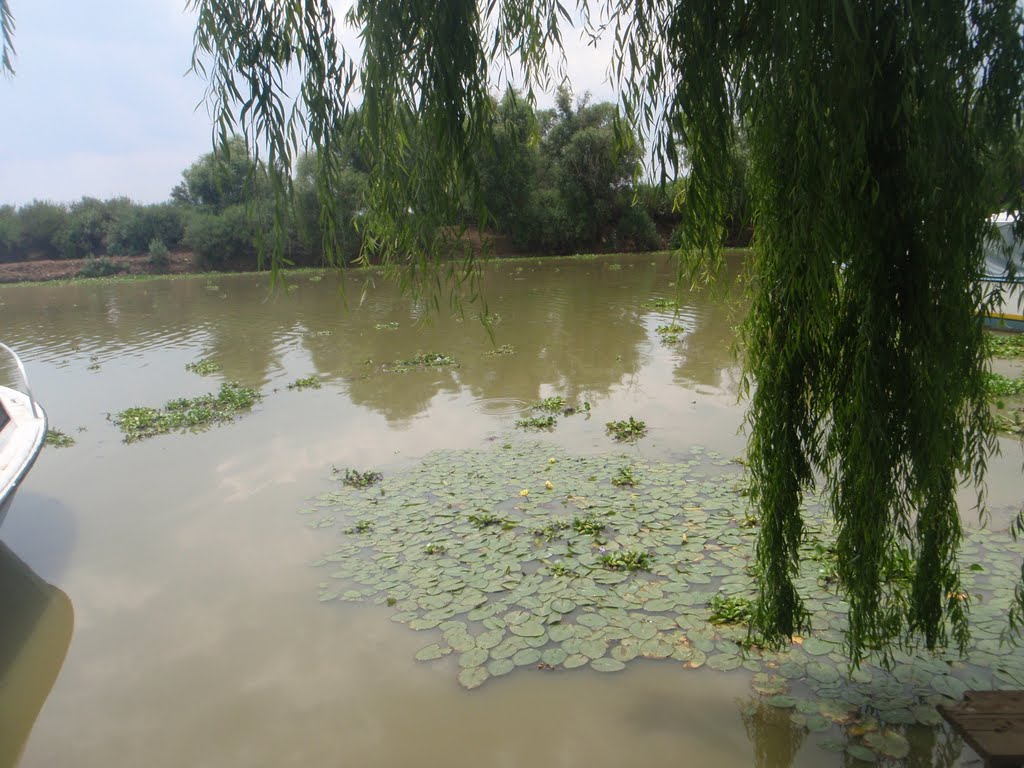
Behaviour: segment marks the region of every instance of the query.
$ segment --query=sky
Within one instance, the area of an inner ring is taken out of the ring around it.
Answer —
[[[143,204],[167,200],[182,171],[211,147],[211,122],[203,103],[204,82],[189,71],[195,17],[186,11],[186,0],[94,0],[88,3],[65,0],[9,0],[15,19],[15,77],[0,79],[0,204],[22,205],[37,199],[68,203],[89,196],[103,199],[123,195]],[[576,93],[591,92],[596,100],[614,100],[614,92],[605,80],[609,57],[607,47],[596,50],[567,32],[568,75]],[[356,45],[357,30],[345,30],[345,46]],[[541,97],[540,106],[550,105],[552,99]]]

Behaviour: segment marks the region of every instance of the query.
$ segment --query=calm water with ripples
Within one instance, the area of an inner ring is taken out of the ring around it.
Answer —
[[[804,743],[770,712],[745,725],[734,701],[748,695],[749,680],[739,674],[679,673],[668,663],[641,664],[619,675],[521,673],[468,694],[449,672],[412,661],[423,637],[389,621],[386,608],[317,602],[318,574],[307,565],[332,548],[331,533],[310,529],[298,513],[307,498],[330,488],[332,466],[392,471],[439,447],[470,448],[505,438],[531,403],[553,394],[593,404],[591,415],[568,418],[540,438],[577,453],[621,451],[604,433],[604,422],[633,416],[649,423],[650,435],[629,450],[650,459],[673,458],[697,443],[731,456],[742,452],[739,370],[729,349],[745,305],[740,292],[684,292],[676,322],[685,328],[678,344],[662,345],[655,327],[673,321],[673,312],[643,308],[644,300],[676,296],[674,265],[663,255],[585,260],[555,259],[502,262],[486,269],[485,293],[496,322],[492,340],[473,313],[435,312],[399,295],[391,285],[358,275],[292,274],[288,289],[271,294],[266,276],[205,276],[125,282],[0,287],[0,337],[22,354],[52,425],[76,438],[74,448],[45,450],[0,530],[0,559],[31,581],[36,573],[69,598],[45,604],[55,638],[74,631],[62,665],[59,640],[22,665],[33,680],[57,679],[48,698],[41,682],[22,707],[28,723],[41,707],[21,760],[23,766],[596,766],[641,762],[645,765],[838,765],[841,758]],[[238,422],[198,434],[164,436],[126,446],[107,416],[125,408],[213,391],[225,379],[261,389],[265,399]],[[1020,502],[1020,450],[1007,441],[993,468],[991,499],[997,517]],[[381,365],[419,352],[445,352],[461,366],[389,375]],[[205,357],[219,362],[222,372],[205,377],[186,372],[186,364]],[[315,373],[324,381],[320,390],[289,391],[286,384]],[[516,354],[488,354],[510,344]]]

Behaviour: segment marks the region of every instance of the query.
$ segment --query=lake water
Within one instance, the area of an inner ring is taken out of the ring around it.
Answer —
[[[819,747],[815,736],[791,727],[786,711],[762,706],[752,713],[749,671],[688,670],[670,660],[637,662],[618,674],[522,669],[471,692],[458,687],[453,658],[425,665],[412,658],[429,636],[388,620],[390,608],[317,599],[322,575],[309,565],[338,543],[337,528],[317,529],[300,512],[309,498],[338,487],[332,466],[399,472],[437,448],[488,449],[510,438],[529,404],[553,394],[593,405],[591,414],[562,419],[556,431],[538,436],[559,450],[586,456],[624,450],[645,461],[671,461],[698,445],[732,458],[743,450],[739,373],[730,349],[743,302],[738,294],[684,293],[677,321],[685,329],[678,343],[663,345],[655,328],[672,321],[672,310],[644,309],[644,300],[675,297],[674,267],[663,255],[585,260],[555,259],[504,262],[488,269],[484,288],[496,323],[493,343],[468,307],[463,317],[402,298],[389,284],[355,275],[296,273],[288,290],[270,296],[265,276],[242,275],[0,288],[1,339],[22,353],[51,424],[77,440],[73,448],[46,448],[0,530],[9,563],[20,561],[71,599],[47,605],[73,633],[63,666],[57,641],[48,665],[60,672],[23,751],[21,766],[515,766],[842,765],[844,757]],[[225,379],[261,389],[264,399],[237,422],[197,434],[161,436],[126,446],[108,416],[126,408],[211,392]],[[1020,446],[1003,440],[1003,456],[992,463],[990,499],[996,528],[1021,504]],[[946,748],[945,765],[977,759],[944,731],[918,728],[909,734],[923,766]],[[380,367],[420,352],[446,353],[461,366],[393,374]],[[625,449],[610,442],[603,423],[630,416],[647,421],[649,436]],[[204,377],[185,371],[187,362],[216,359],[222,372]],[[319,390],[288,391],[286,384],[315,373],[324,383]],[[506,343],[516,354],[488,355]]]

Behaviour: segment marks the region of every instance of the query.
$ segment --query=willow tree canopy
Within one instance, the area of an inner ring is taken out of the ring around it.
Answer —
[[[473,281],[472,259],[440,262],[434,255],[462,201],[475,199],[474,155],[487,146],[494,119],[493,88],[509,70],[530,90],[558,77],[560,46],[573,21],[614,40],[613,78],[621,90],[623,116],[647,135],[657,168],[689,176],[679,207],[687,227],[682,264],[712,274],[718,266],[731,145],[741,125],[750,150],[755,217],[754,298],[743,336],[750,395],[748,448],[753,494],[761,515],[758,551],[760,597],[753,628],[768,642],[802,630],[807,616],[792,581],[799,568],[802,491],[822,482],[835,517],[840,585],[850,603],[847,649],[853,661],[899,644],[921,642],[929,648],[967,640],[968,598],[961,587],[957,553],[962,531],[954,492],[966,480],[982,490],[986,461],[995,446],[982,377],[986,367],[979,310],[984,298],[977,281],[989,215],[1001,208],[1019,209],[1021,179],[1012,175],[1024,114],[1024,20],[1019,0],[629,0],[570,4],[533,0],[358,0],[347,15],[361,38],[361,52],[344,52],[338,44],[339,19],[328,0],[189,0],[198,15],[194,68],[207,78],[219,146],[239,132],[268,165],[282,213],[288,204],[288,170],[305,144],[319,149],[319,195],[327,202],[341,170],[329,150],[354,123],[372,174],[365,233],[368,246],[410,284],[441,293],[447,281]],[[1024,612],[1024,591],[1018,590],[1011,628]],[[329,244],[334,205],[321,206]]]

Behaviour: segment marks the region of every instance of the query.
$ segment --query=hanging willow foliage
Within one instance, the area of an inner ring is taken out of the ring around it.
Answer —
[[[966,480],[982,493],[986,459],[996,447],[981,377],[986,368],[979,311],[985,299],[976,279],[990,214],[1002,207],[1021,211],[1021,181],[1005,170],[1017,167],[1024,120],[1024,20],[1019,0],[615,0],[567,7],[557,0],[356,0],[346,18],[362,39],[359,56],[340,48],[337,18],[328,0],[189,0],[198,17],[193,68],[207,78],[217,146],[226,151],[232,134],[241,133],[253,153],[265,157],[277,201],[278,235],[291,197],[289,172],[301,147],[318,148],[320,200],[331,201],[342,170],[330,148],[353,130],[370,165],[370,197],[364,222],[366,248],[410,288],[434,295],[475,289],[473,252],[456,261],[436,257],[459,240],[452,227],[460,201],[477,200],[473,157],[489,145],[495,83],[511,70],[531,89],[557,81],[563,31],[577,21],[587,32],[614,36],[612,75],[621,88],[623,116],[649,140],[655,166],[668,175],[688,174],[680,211],[686,226],[680,264],[695,278],[718,272],[732,144],[742,130],[750,150],[756,230],[753,303],[744,331],[752,492],[760,513],[760,597],[752,629],[771,643],[804,629],[808,618],[793,582],[800,569],[801,494],[822,481],[835,516],[840,586],[850,603],[847,651],[855,663],[868,654],[920,642],[929,648],[966,642],[968,606],[956,559],[962,531],[954,492]],[[9,70],[11,16],[0,0],[3,66]],[[322,222],[328,253],[334,240],[336,205],[323,204]],[[1024,617],[1024,589],[1019,589],[1008,625],[1016,630]],[[267,243],[275,264],[286,257],[280,235]],[[1024,533],[1024,510],[1014,529]]]

